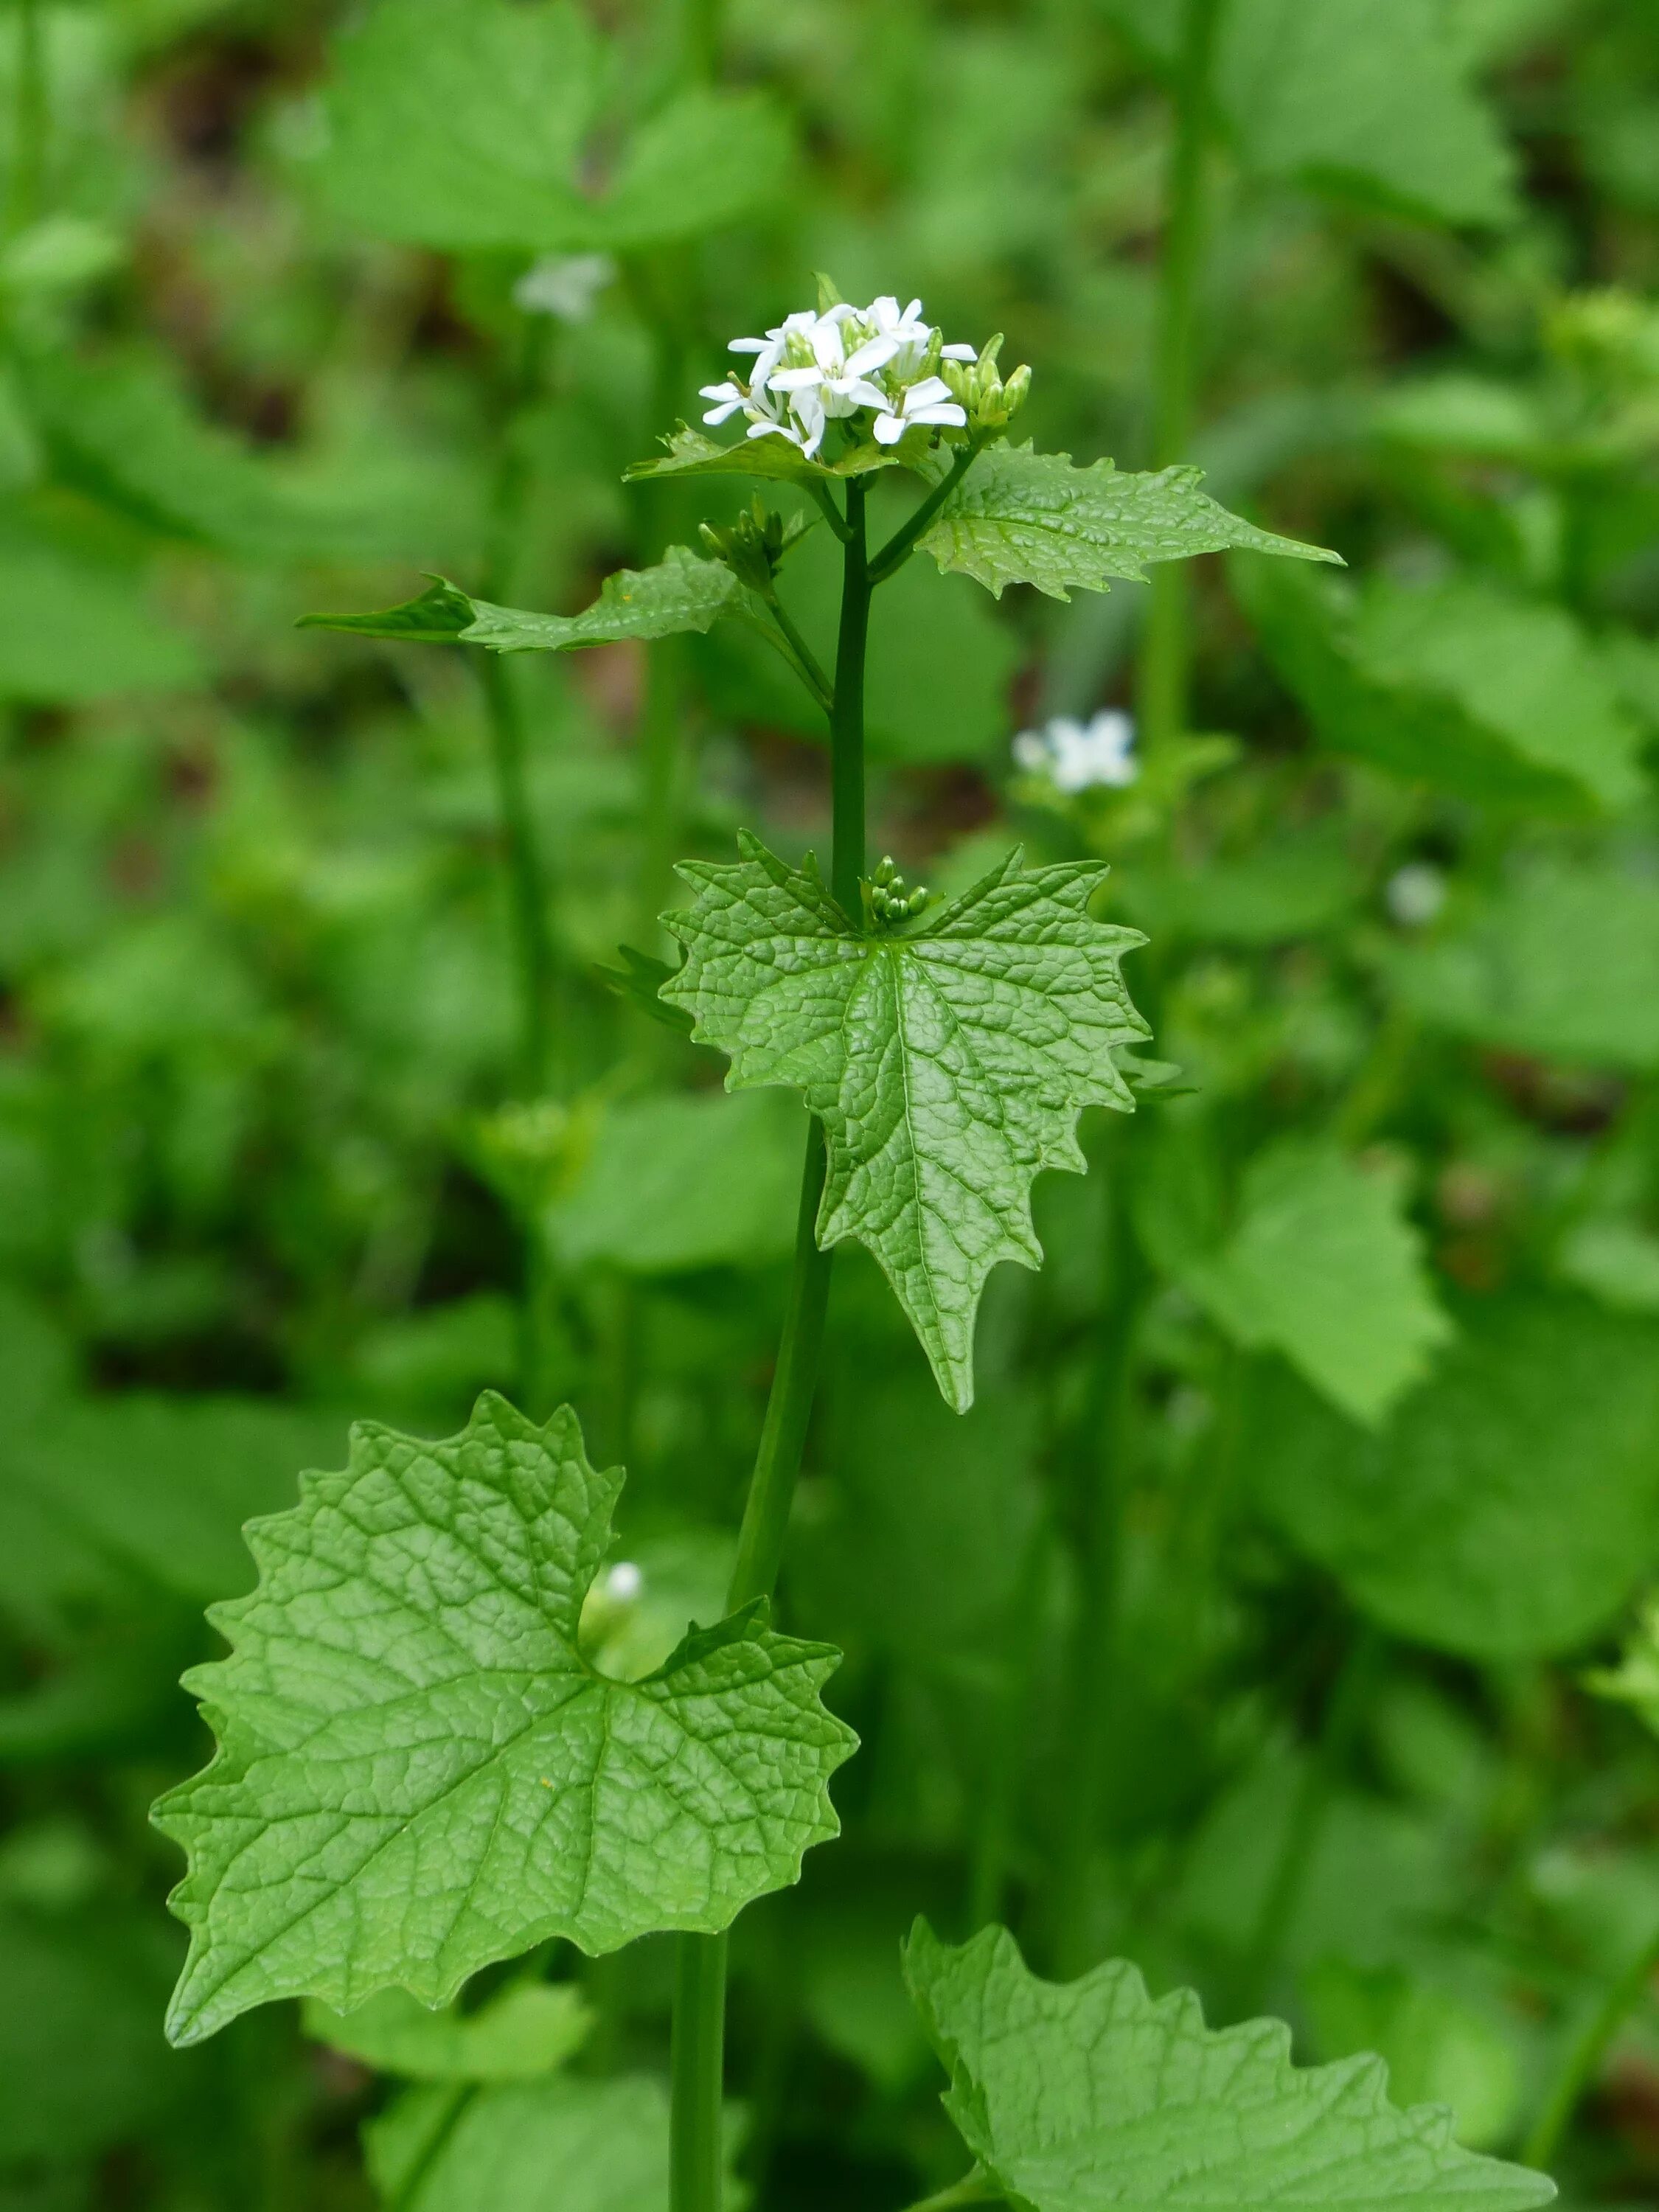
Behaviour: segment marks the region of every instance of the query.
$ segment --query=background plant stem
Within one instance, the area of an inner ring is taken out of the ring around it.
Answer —
[[[823,1127],[815,1119],[809,1123],[790,1289],[780,1347],[740,1532],[726,1609],[769,1597],[775,1585],[813,1398],[824,1323],[832,1255],[818,1248],[815,1227],[826,1169]],[[721,2178],[719,2122],[721,2094],[726,1937],[687,1935],[678,1937],[672,2055],[672,2212],[720,2212]],[[860,914],[860,879],[865,866],[864,680],[871,594],[864,485],[848,483],[842,597],[832,710],[832,889],[850,916]]]
[[[38,220],[43,210],[49,110],[42,21],[39,0],[17,0],[17,45],[14,126],[15,135],[8,211],[9,228],[19,232]]]
[[[1566,2045],[1542,2103],[1537,2119],[1524,2144],[1521,2155],[1528,2165],[1547,2169],[1552,2164],[1578,2105],[1620,2026],[1640,1998],[1659,1964],[1659,1929],[1655,1929]]]
[[[1211,126],[1211,75],[1222,0],[1189,0],[1175,94],[1176,112],[1168,180],[1166,231],[1160,276],[1154,355],[1152,459],[1161,468],[1186,457],[1193,413],[1196,295],[1204,244],[1206,160]],[[1186,562],[1168,562],[1152,567],[1138,688],[1142,750],[1149,752],[1182,733],[1188,720],[1191,651],[1189,574]]]

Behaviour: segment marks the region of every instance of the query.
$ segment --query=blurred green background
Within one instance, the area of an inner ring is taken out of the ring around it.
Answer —
[[[283,2007],[175,2056],[159,2023],[183,1943],[161,1901],[179,1868],[144,1810],[205,1746],[178,1671],[215,1647],[201,1609],[251,1579],[239,1525],[340,1457],[352,1417],[447,1432],[484,1385],[580,1410],[596,1457],[628,1462],[624,1578],[589,1622],[603,1664],[643,1668],[719,1601],[776,1340],[801,1133],[789,1098],[721,1095],[720,1065],[605,983],[619,942],[656,953],[677,854],[725,854],[740,823],[793,855],[828,834],[824,750],[778,669],[726,636],[506,664],[294,629],[307,611],[388,605],[436,571],[495,598],[563,611],[737,499],[621,483],[726,357],[832,274],[848,297],[921,294],[930,319],[1036,371],[1020,435],[1146,467],[1176,428],[1219,499],[1344,556],[1346,572],[1239,557],[1193,572],[1191,710],[1143,732],[1133,781],[1066,790],[1014,737],[1140,701],[1145,586],[1059,604],[910,566],[878,605],[872,662],[872,851],[951,888],[1005,852],[1111,860],[1107,911],[1147,931],[1131,981],[1180,1079],[1085,1138],[1092,1173],[1038,1186],[1046,1270],[994,1278],[979,1333],[980,1404],[953,1418],[872,1264],[844,1251],[781,1612],[848,1653],[830,1693],[864,1741],[836,1787],[846,1833],[736,1935],[731,2072],[756,2202],[884,2212],[959,2170],[896,1956],[918,1909],[952,1936],[1000,1915],[1049,1973],[1130,1955],[1158,1990],[1191,1980],[1216,2021],[1277,2008],[1310,2060],[1381,2049],[1401,2099],[1449,2101],[1470,2144],[1553,2152],[1570,2197],[1623,2204],[1659,2193],[1659,1746],[1586,1680],[1634,1626],[1659,1553],[1659,17],[1638,0],[1221,0],[1206,100],[1180,90],[1183,9],[1161,0],[384,0],[362,15],[302,0],[5,0],[0,44],[0,2196],[3,2210],[631,2212],[657,2202],[667,1953],[536,1961],[588,2007],[586,2040],[525,2032],[434,2084],[393,2038],[351,2051]],[[1191,345],[1170,350],[1172,155],[1182,113],[1192,153]],[[647,2163],[595,2179],[560,2135],[573,2096]],[[809,635],[830,618],[834,562],[820,532],[785,573]],[[524,989],[525,854],[552,967],[532,1021]],[[1534,2133],[1587,2051],[1588,2092],[1559,2147]]]

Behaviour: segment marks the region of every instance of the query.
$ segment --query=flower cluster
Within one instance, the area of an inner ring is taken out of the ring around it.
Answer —
[[[908,888],[903,876],[898,872],[890,856],[884,856],[872,875],[863,885],[867,919],[877,929],[895,927],[921,913],[930,902],[931,894],[927,886],[918,885],[913,890]]]
[[[1086,725],[1070,716],[1054,716],[1040,730],[1024,730],[1013,739],[1012,750],[1017,765],[1029,774],[1045,777],[1060,792],[1071,796],[1095,787],[1124,787],[1136,781],[1139,766],[1132,755],[1134,732],[1133,720],[1120,709],[1102,709]]]
[[[920,300],[902,307],[893,295],[883,295],[861,310],[838,301],[817,312],[796,312],[761,338],[736,338],[728,349],[757,356],[748,382],[736,376],[702,388],[702,396],[714,403],[702,417],[707,424],[720,424],[741,410],[750,438],[782,435],[810,458],[817,456],[830,421],[869,415],[860,425],[881,445],[894,446],[914,427],[966,428],[969,413],[938,371],[942,362],[976,363],[980,357],[973,346],[942,343],[939,331],[921,321]]]

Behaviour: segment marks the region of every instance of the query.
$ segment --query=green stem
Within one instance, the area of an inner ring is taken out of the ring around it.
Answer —
[[[21,231],[40,218],[44,196],[48,109],[42,21],[39,0],[17,0],[18,13],[15,119],[15,150],[8,211],[11,230]]]
[[[722,0],[683,0],[683,81],[711,84],[718,77],[722,24]]]
[[[1317,1746],[1304,1769],[1245,1960],[1243,1985],[1246,2008],[1254,2013],[1261,2010],[1270,1999],[1269,1980],[1278,1963],[1310,1858],[1318,1842],[1340,1776],[1382,1670],[1385,1645],[1376,1631],[1367,1624],[1356,1635],[1331,1693]]]
[[[671,2052],[671,2205],[673,2212],[718,2212],[720,2203],[724,2022],[727,1938],[724,1935],[680,1937],[677,1954]]]
[[[1050,1557],[1052,1530],[1045,1516],[1030,1533],[1015,1585],[1004,1646],[1004,1679],[990,1723],[991,1741],[978,1792],[969,1858],[967,1919],[970,1933],[1002,1918],[1012,1843],[1018,1783],[1029,1747],[1029,1723],[1042,1626],[1041,1596]]]
[[[1152,456],[1154,467],[1164,467],[1183,458],[1190,438],[1194,383],[1194,328],[1197,290],[1204,240],[1206,160],[1212,125],[1211,74],[1222,0],[1188,0],[1176,95],[1175,131],[1168,176],[1166,235],[1160,280],[1155,349]],[[1180,735],[1188,720],[1190,653],[1190,586],[1187,563],[1170,561],[1153,567],[1139,676],[1140,736],[1147,753]]]
[[[482,655],[482,677],[487,705],[498,807],[506,838],[520,1004],[521,1088],[527,1097],[538,1097],[546,1087],[550,1054],[550,992],[554,963],[547,913],[547,888],[529,793],[526,738],[521,706],[505,657],[486,651]]]
[[[1085,1406],[1080,1443],[1079,1514],[1082,1577],[1079,1619],[1069,1661],[1066,1705],[1076,1760],[1064,1812],[1056,1872],[1052,1948],[1058,1972],[1067,1977],[1090,1965],[1089,1882],[1118,1706],[1118,1622],[1121,1535],[1131,1435],[1133,1353],[1145,1267],[1129,1228],[1119,1176],[1109,1176],[1103,1331]],[[1130,1133],[1114,1129],[1112,1152],[1119,1157]],[[1109,1158],[1096,1171],[1106,1173],[1116,1160]]]
[[[962,480],[987,441],[981,433],[957,451],[947,474],[912,513],[867,565],[871,584],[884,582],[908,560],[919,538]],[[849,507],[852,485],[849,482]]]
[[[832,1255],[818,1248],[815,1231],[826,1168],[822,1125],[815,1119],[810,1122],[799,1198],[793,1273],[777,1360],[739,1535],[738,1553],[727,1597],[728,1612],[770,1595],[776,1582],[814,1392],[825,1316]]]
[[[906,2212],[953,2212],[957,2206],[1004,2201],[1004,2191],[988,2178],[976,2169],[960,2181],[915,2203],[906,2209]]]
[[[1551,2166],[1578,2104],[1594,2078],[1617,2031],[1640,1999],[1659,1963],[1659,1929],[1656,1929],[1644,1942],[1564,2051],[1536,2122],[1522,2146],[1522,2158],[1529,2166],[1547,2169]]]
[[[786,651],[784,657],[790,661],[804,684],[828,715],[833,713],[834,696],[832,685],[775,589],[763,594],[763,602],[776,627]]]
[[[825,1316],[832,1255],[819,1249],[815,1231],[826,1168],[823,1129],[816,1119],[809,1124],[792,1276],[780,1348],[743,1519],[727,1601],[728,1612],[770,1596],[775,1585],[811,1408]],[[720,2212],[720,2129],[726,1937],[685,1935],[678,1938],[672,2056],[673,2138],[670,2212]],[[832,716],[832,887],[848,911],[856,915],[864,860],[863,685],[871,589],[866,553],[864,486],[848,484],[846,558]]]
[[[866,508],[868,486],[854,477],[847,487],[847,520],[849,533],[844,546],[842,597],[830,720],[832,754],[832,891],[848,915],[856,921],[860,912],[860,882],[865,872],[865,823],[864,693],[870,606],[874,581],[868,561]]]

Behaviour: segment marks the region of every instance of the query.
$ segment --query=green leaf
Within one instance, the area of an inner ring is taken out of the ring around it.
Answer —
[[[693,1024],[682,1009],[667,1005],[659,995],[662,988],[678,971],[677,967],[626,944],[617,947],[620,967],[595,964],[592,973],[614,995],[659,1024],[689,1036]]]
[[[1073,587],[1105,591],[1113,579],[1144,580],[1147,564],[1234,548],[1322,562],[1337,562],[1340,556],[1261,530],[1222,508],[1200,489],[1201,471],[1185,465],[1141,474],[1120,472],[1109,459],[1079,468],[1066,455],[1038,453],[1030,446],[997,444],[981,454],[918,542],[945,569],[967,573],[998,596],[1007,584],[1026,582],[1063,601]]]
[[[855,1237],[878,1257],[927,1353],[944,1395],[960,1412],[972,1401],[972,1326],[983,1280],[999,1260],[1042,1264],[1030,1212],[1030,1183],[1043,1167],[1083,1170],[1074,1123],[1085,1104],[1133,1105],[1110,1048],[1149,1033],[1128,999],[1118,963],[1140,933],[1091,921],[1086,907],[1107,872],[1100,865],[1071,862],[1022,872],[1018,852],[957,899],[903,933],[863,935],[830,895],[812,863],[792,868],[744,833],[738,864],[686,863],[680,871],[699,894],[692,909],[664,918],[688,950],[685,965],[664,995],[696,1017],[695,1036],[731,1056],[730,1088],[783,1084],[799,1088],[825,1126],[829,1169],[816,1231],[821,1247]]]
[[[1331,1146],[1290,1138],[1257,1155],[1246,1172],[1237,1229],[1218,1254],[1188,1263],[1181,1279],[1237,1341],[1252,1348],[1276,1348],[1333,1402],[1358,1422],[1374,1425],[1425,1370],[1431,1354],[1452,1334],[1422,1263],[1421,1240],[1404,1216],[1398,1191],[1383,1177],[1365,1172]]]
[[[647,641],[684,631],[705,632],[722,616],[732,612],[743,600],[743,588],[729,568],[675,545],[667,550],[661,562],[644,571],[618,570],[605,579],[598,600],[580,615],[572,617],[529,613],[473,601],[474,618],[463,638],[499,652],[565,649],[634,640]]]
[[[1649,1727],[1659,1734],[1659,1599],[1649,1599],[1636,1627],[1626,1639],[1617,1668],[1594,1670],[1585,1679],[1599,1694],[1632,1707]]]
[[[902,465],[893,451],[870,444],[860,446],[835,462],[808,459],[797,446],[780,434],[744,439],[726,446],[684,424],[663,440],[665,454],[630,464],[623,473],[627,480],[731,475],[799,484],[842,479]]]
[[[1523,2086],[1515,2041],[1493,2017],[1453,1990],[1391,1967],[1365,1968],[1327,1957],[1304,1978],[1303,1993],[1309,2009],[1316,2056],[1333,2061],[1372,2050],[1386,2061],[1392,2093],[1405,2104],[1430,2103],[1451,2108],[1457,2139],[1471,2149],[1488,2148],[1510,2136],[1517,2116]]]
[[[173,1901],[192,1940],[168,2023],[174,2041],[195,2042],[256,2002],[307,1993],[343,2011],[394,1984],[428,2003],[446,2002],[477,1968],[557,1935],[599,1954],[653,1929],[720,1930],[750,1898],[796,1880],[805,1849],[837,1832],[825,1784],[855,1740],[817,1701],[837,1655],[771,1632],[758,1605],[688,1637],[655,1675],[629,1685],[596,1674],[577,1649],[580,1608],[606,1550],[623,1474],[592,1471],[568,1407],[539,1429],[488,1393],[461,1436],[429,1444],[365,1423],[354,1429],[348,1468],[302,1477],[301,1504],[249,1528],[261,1583],[251,1596],[213,1612],[234,1652],[189,1676],[221,1742],[211,1766],[163,1798],[155,1818],[191,1858]]]
[[[325,103],[327,138],[315,173],[325,199],[346,220],[388,238],[446,249],[579,247],[594,243],[592,210],[574,185],[581,147],[599,101],[602,53],[597,37],[576,8],[560,4],[511,4],[511,0],[383,0],[339,38]]]
[[[603,204],[602,241],[619,252],[690,238],[730,224],[784,191],[792,150],[787,124],[775,101],[757,92],[731,94],[698,88],[684,93],[641,125],[630,142]]]
[[[659,2212],[669,2198],[669,2113],[666,2091],[653,2077],[627,2075],[604,2080],[561,2077],[538,2083],[497,2086],[472,2094],[433,2086],[410,2091],[365,2130],[368,2167],[384,2202],[403,2212],[543,2212],[554,2201],[561,2212]],[[729,2179],[726,2202],[737,2201],[737,2185]]]
[[[1643,793],[1641,726],[1622,703],[1613,677],[1597,647],[1565,610],[1542,602],[1513,597],[1482,583],[1462,580],[1423,592],[1382,584],[1368,592],[1353,638],[1361,671],[1375,682],[1445,698],[1536,767],[1575,779],[1606,807],[1628,807]]]
[[[775,197],[786,181],[791,140],[783,112],[766,94],[696,89],[683,94],[642,122],[623,145],[605,190],[589,190],[590,142],[611,71],[603,45],[576,8],[535,0],[381,0],[363,23],[341,37],[325,107],[328,137],[316,170],[324,198],[345,219],[386,237],[447,250],[515,249],[535,252],[605,247],[626,252],[684,240],[738,220]]]
[[[1449,35],[1443,0],[1401,0],[1382,8],[1371,0],[1233,0],[1224,17],[1217,66],[1218,90],[1247,166],[1257,172],[1356,197],[1407,213],[1457,222],[1502,223],[1515,213],[1514,162],[1490,112],[1468,87],[1460,55]]]
[[[1282,1369],[1262,1370],[1249,1395],[1243,1449],[1259,1500],[1298,1547],[1335,1575],[1352,1600],[1386,1627],[1429,1646],[1483,1659],[1518,1659],[1571,1650],[1601,1626],[1649,1571],[1659,1529],[1659,1334],[1651,1323],[1605,1312],[1583,1298],[1534,1296],[1472,1304],[1458,1312],[1459,1332],[1427,1382],[1401,1403],[1387,1428],[1370,1433],[1344,1420]]]
[[[598,601],[579,616],[567,617],[508,608],[471,598],[441,577],[420,598],[390,610],[360,615],[313,614],[301,617],[298,626],[323,628],[399,641],[479,644],[498,653],[569,649],[631,640],[647,641],[688,630],[706,632],[722,615],[735,611],[743,599],[743,589],[729,568],[677,546],[669,548],[661,562],[644,571],[618,570],[605,580]]]
[[[295,627],[328,629],[373,637],[408,641],[459,642],[476,618],[476,603],[446,579],[433,577],[428,590],[416,599],[390,609],[360,614],[313,613],[299,617]]]
[[[611,1108],[599,1125],[592,1152],[573,1184],[544,1215],[544,1231],[567,1266],[576,1267],[599,1261],[647,1276],[718,1266],[751,1266],[783,1258],[793,1246],[805,1125],[791,1101],[760,1096],[664,1096],[624,1102]]]
[[[475,2010],[464,2014],[453,2007],[434,2011],[400,1989],[386,1989],[351,2012],[342,2014],[313,1998],[303,2006],[303,2023],[306,2034],[380,2071],[423,2081],[504,2082],[533,2079],[556,2070],[585,2042],[592,2027],[592,2013],[574,1984],[519,1982],[498,1991]]]
[[[1469,915],[1462,927],[1428,945],[1403,951],[1389,963],[1393,981],[1407,1006],[1426,1024],[1486,1044],[1596,1066],[1643,1070],[1659,1066],[1659,885],[1606,862],[1598,866],[1553,863],[1527,867]]]
[[[1205,2028],[1196,1995],[1183,1989],[1154,2002],[1133,1965],[1111,1960],[1069,1985],[1047,1983],[1030,1974],[1008,1931],[993,1927],[953,1949],[918,1921],[904,1954],[907,1977],[925,2026],[951,2080],[945,2106],[988,2180],[1023,2212],[1103,2212],[1105,2207],[1330,2207],[1409,2204],[1432,2212],[1477,2198],[1488,2212],[1518,2212],[1550,2201],[1554,2187],[1546,2176],[1475,2155],[1452,2141],[1450,2113],[1433,2106],[1402,2112],[1389,2103],[1384,2065],[1369,2056],[1315,2069],[1291,2064],[1290,2030],[1277,2020],[1253,2020],[1218,2032]]]
[[[1639,728],[1618,700],[1612,678],[1567,616],[1466,582],[1420,592],[1380,582],[1361,598],[1334,583],[1260,564],[1239,564],[1232,580],[1276,672],[1301,701],[1324,744],[1398,775],[1480,801],[1582,815],[1596,804],[1623,804],[1634,795]]]

